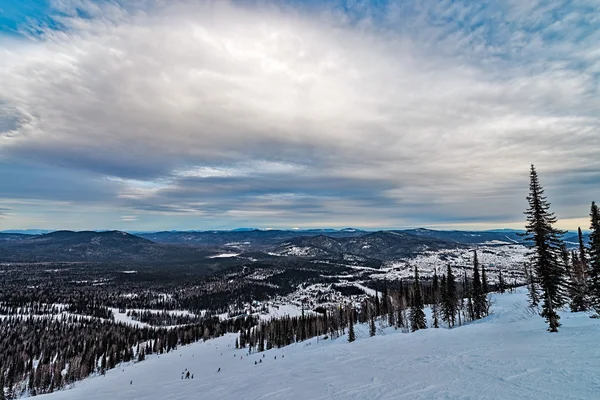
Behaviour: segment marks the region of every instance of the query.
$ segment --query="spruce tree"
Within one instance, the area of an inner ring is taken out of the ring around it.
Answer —
[[[457,309],[457,299],[456,284],[455,279],[452,273],[451,267],[449,264],[447,267],[447,273],[445,279],[445,286],[443,289],[442,307],[442,311],[444,319],[448,324],[449,328],[454,328]]]
[[[487,297],[487,294],[490,292],[486,274],[485,265],[483,264],[481,264],[481,276],[482,290],[485,296]]]
[[[384,285],[382,293],[381,304],[381,315],[384,315],[388,313],[388,297],[389,297],[387,285],[387,280],[384,279]]]
[[[434,270],[433,285],[432,289],[433,293],[432,314],[433,322],[432,324],[433,328],[439,328],[439,313],[440,289],[439,280],[437,274],[437,269]]]
[[[505,282],[502,275],[502,271],[500,269],[498,279],[498,291],[501,293],[505,293]]]
[[[411,330],[414,332],[420,329],[426,329],[426,319],[424,311],[424,307],[417,267],[415,265],[415,272],[413,286],[413,303],[411,309],[410,315],[411,325]]]
[[[473,308],[474,318],[478,319],[482,318],[485,314],[487,308],[486,305],[486,298],[482,286],[479,273],[479,264],[476,251],[474,251],[473,268],[473,281],[472,285],[473,287],[472,291],[473,295]]]
[[[349,326],[348,327],[348,342],[352,342],[356,340],[354,328],[354,317],[353,315],[354,313],[352,309],[349,311],[348,322]]]
[[[466,320],[466,316],[468,315],[470,321],[471,321],[475,320],[473,300],[473,293],[471,288],[468,282],[468,279],[466,273],[466,269],[462,272],[464,273],[463,284],[463,293],[467,295],[467,312],[465,318],[465,322]]]
[[[578,228],[579,250],[579,256],[574,251],[571,256],[572,264],[569,269],[570,273],[570,293],[571,299],[570,308],[572,312],[579,312],[587,310],[587,303],[586,299],[587,291],[586,273],[587,267],[587,262],[586,251],[583,239],[581,228]]]
[[[372,337],[376,335],[376,332],[375,319],[372,313],[371,313],[370,317],[369,326],[369,333],[371,337]]]
[[[553,227],[557,220],[553,213],[549,211],[550,204],[544,195],[544,190],[540,184],[535,168],[532,164],[530,172],[530,192],[527,198],[529,208],[525,213],[527,220],[525,239],[532,243],[532,250],[531,257],[541,292],[542,303],[542,315],[548,323],[550,332],[557,332],[560,325],[556,309],[565,304],[565,293],[564,268],[560,260],[561,236],[565,233]]]
[[[590,228],[591,230],[589,245],[589,292],[592,305],[596,311],[596,312],[600,314],[600,210],[596,203],[592,202],[590,214],[591,222]]]

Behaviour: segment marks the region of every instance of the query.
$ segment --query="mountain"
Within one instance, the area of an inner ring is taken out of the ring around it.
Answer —
[[[457,242],[412,234],[405,231],[377,231],[379,232],[368,233],[353,237],[342,237],[334,238],[329,236],[321,235],[314,237],[301,237],[286,241],[274,247],[271,252],[279,255],[316,258],[341,258],[349,255],[378,260],[390,260],[412,256],[427,251],[446,249],[451,249],[463,246],[463,244]]]
[[[324,335],[289,346],[250,354],[233,346],[239,335],[233,334],[180,347],[168,353],[146,356],[147,360],[140,363],[126,363],[101,375],[78,382],[72,389],[58,391],[41,397],[48,400],[161,399],[326,399],[531,399],[598,399],[597,367],[600,350],[596,344],[600,329],[600,320],[591,318],[585,313],[571,313],[561,310],[561,333],[548,335],[543,319],[530,309],[525,289],[521,288],[516,293],[493,294],[492,315],[479,321],[451,329],[427,329],[408,334],[392,327],[377,328],[376,336],[370,338],[367,324],[355,324],[356,342],[347,343],[347,333],[336,338]],[[181,379],[181,373],[188,370],[194,375],[194,379]]]
[[[5,242],[12,242],[19,241],[31,238],[31,235],[20,233],[9,233],[4,232],[0,233],[0,243]]]
[[[17,230],[19,229],[15,230],[6,230],[0,231],[0,233],[25,234],[28,235],[36,235],[48,233],[52,232],[52,230],[33,229]]]
[[[518,231],[461,231],[455,230],[447,231],[418,228],[419,229],[414,229],[404,230],[404,232],[423,237],[428,237],[443,240],[447,240],[465,244],[490,244],[494,245],[507,244],[524,243],[523,237],[520,236]]]
[[[146,239],[123,232],[117,231],[96,232],[92,231],[75,232],[71,231],[57,231],[51,233],[33,236],[29,235],[11,236],[12,240],[0,240],[0,260],[7,261],[85,261],[96,262],[121,261],[154,262],[160,260],[189,260],[200,259],[207,254],[191,248],[180,248],[158,244]],[[4,233],[1,237],[6,237]]]
[[[301,237],[311,237],[318,236],[323,234],[323,230],[257,230],[227,231],[211,231],[195,232],[169,231],[141,234],[139,236],[153,241],[158,243],[173,244],[183,244],[191,246],[211,247],[220,246],[242,247],[247,248],[259,249],[277,244],[290,239]],[[349,237],[361,235],[365,233],[364,231],[355,230],[351,231],[335,231],[327,232],[327,236],[338,237]]]

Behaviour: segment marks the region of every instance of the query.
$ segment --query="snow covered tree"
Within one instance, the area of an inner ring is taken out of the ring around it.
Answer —
[[[473,281],[472,286],[473,308],[474,319],[479,319],[483,317],[487,309],[486,304],[486,296],[483,291],[482,284],[480,279],[479,270],[479,264],[477,255],[477,251],[474,251],[473,266]]]
[[[432,288],[433,295],[432,304],[432,320],[433,318],[432,324],[433,328],[439,328],[439,314],[440,304],[439,306],[440,298],[440,288],[439,281],[437,273],[437,269],[435,269],[434,274]]]
[[[600,311],[600,210],[596,203],[592,202],[590,214],[591,221],[590,230],[591,228],[589,254],[589,292],[592,305],[598,314]]]
[[[557,220],[553,213],[549,211],[550,204],[544,195],[544,190],[540,184],[535,168],[532,164],[530,172],[530,192],[527,198],[529,207],[525,214],[527,219],[525,239],[532,243],[531,258],[542,294],[542,315],[548,323],[550,332],[557,332],[560,325],[558,315],[555,310],[565,304],[565,293],[564,268],[560,260],[561,236],[565,233],[553,227]]]
[[[415,265],[415,272],[413,286],[413,302],[410,313],[411,329],[414,332],[420,329],[426,329],[426,319],[424,311],[424,306],[419,279],[418,270]]]

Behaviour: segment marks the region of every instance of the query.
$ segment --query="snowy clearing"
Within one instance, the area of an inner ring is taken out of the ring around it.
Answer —
[[[428,329],[405,335],[391,328],[379,330],[377,336],[369,339],[367,326],[357,326],[357,342],[347,344],[345,336],[334,340],[311,340],[283,348],[250,355],[234,348],[236,335],[231,334],[220,338],[190,345],[140,363],[110,370],[107,374],[79,382],[74,389],[41,396],[50,400],[71,399],[97,400],[110,398],[119,399],[400,399],[595,399],[600,391],[600,348],[596,345],[600,332],[600,320],[589,318],[588,314],[561,312],[563,325],[557,335],[548,333],[543,319],[528,309],[525,291],[521,288],[516,294],[494,295],[493,315],[470,325],[454,329]],[[194,379],[181,380],[181,374],[186,368],[194,374]]]
[[[236,257],[240,255],[240,253],[221,253],[223,254],[219,254],[208,257],[212,259],[217,258],[227,258]]]

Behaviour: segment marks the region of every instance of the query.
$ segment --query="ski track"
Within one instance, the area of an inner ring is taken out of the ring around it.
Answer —
[[[597,345],[600,329],[600,320],[592,319],[585,313],[561,313],[562,326],[558,334],[548,333],[543,319],[527,310],[526,290],[520,288],[516,294],[495,295],[493,314],[486,319],[453,329],[429,329],[407,334],[386,327],[384,334],[369,338],[367,325],[356,325],[357,342],[346,343],[346,335],[334,340],[311,340],[286,347],[249,355],[233,347],[237,335],[229,334],[223,337],[182,347],[171,353],[151,357],[142,363],[130,364],[111,370],[104,376],[96,376],[77,383],[73,389],[40,396],[46,400],[155,399],[167,400],[208,399],[384,399],[539,399],[600,399],[600,349]],[[182,380],[181,373],[187,367],[194,375],[194,379]]]

